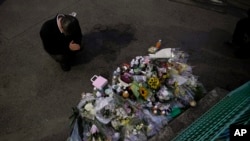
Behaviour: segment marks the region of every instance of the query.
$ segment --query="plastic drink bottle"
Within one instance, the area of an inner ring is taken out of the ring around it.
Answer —
[[[161,40],[162,42],[161,38],[156,44],[155,48],[156,47],[158,50],[160,48],[161,44]]]

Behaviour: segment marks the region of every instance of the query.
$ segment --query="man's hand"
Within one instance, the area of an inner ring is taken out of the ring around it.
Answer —
[[[80,45],[76,43],[75,44],[73,40],[72,40],[69,45],[70,50],[72,51],[76,51],[80,50]]]

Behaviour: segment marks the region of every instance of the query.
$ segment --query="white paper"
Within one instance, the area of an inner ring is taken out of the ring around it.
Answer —
[[[165,48],[163,49],[162,49],[158,51],[154,54],[149,54],[149,57],[152,58],[171,58],[172,56],[172,49],[170,48]]]

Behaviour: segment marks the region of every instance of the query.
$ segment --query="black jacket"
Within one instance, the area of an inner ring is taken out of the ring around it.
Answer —
[[[244,18],[238,21],[235,28],[233,35],[233,43],[241,47],[248,47],[249,49],[250,45],[250,40],[249,42],[250,38],[250,17],[246,17],[248,18]]]
[[[72,40],[76,43],[80,45],[81,45],[82,36],[81,29],[79,25],[79,23],[77,20],[78,24],[78,28],[77,32],[70,36],[66,36],[62,33],[60,31],[57,25],[57,15],[56,17],[52,19],[47,21],[43,24],[41,29],[40,32],[40,36],[42,40],[44,48],[49,54],[54,54],[52,55],[61,54],[68,54],[72,52],[69,48],[69,44]]]

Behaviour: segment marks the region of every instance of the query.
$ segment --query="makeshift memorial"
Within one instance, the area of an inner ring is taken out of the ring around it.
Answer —
[[[192,73],[192,67],[187,64],[188,55],[179,49],[171,48],[160,49],[161,44],[161,40],[156,44],[157,52],[148,56],[137,56],[129,62],[125,63],[118,67],[113,73],[111,84],[108,84],[107,79],[96,75],[91,78],[92,83],[94,87],[93,93],[83,93],[82,98],[77,107],[79,115],[78,116],[71,136],[76,136],[76,132],[80,134],[79,137],[69,137],[72,139],[80,139],[85,141],[102,140],[111,140],[115,141],[122,140],[144,141],[153,136],[173,119],[187,108],[196,106],[197,95],[205,93],[205,91],[202,85]]]

